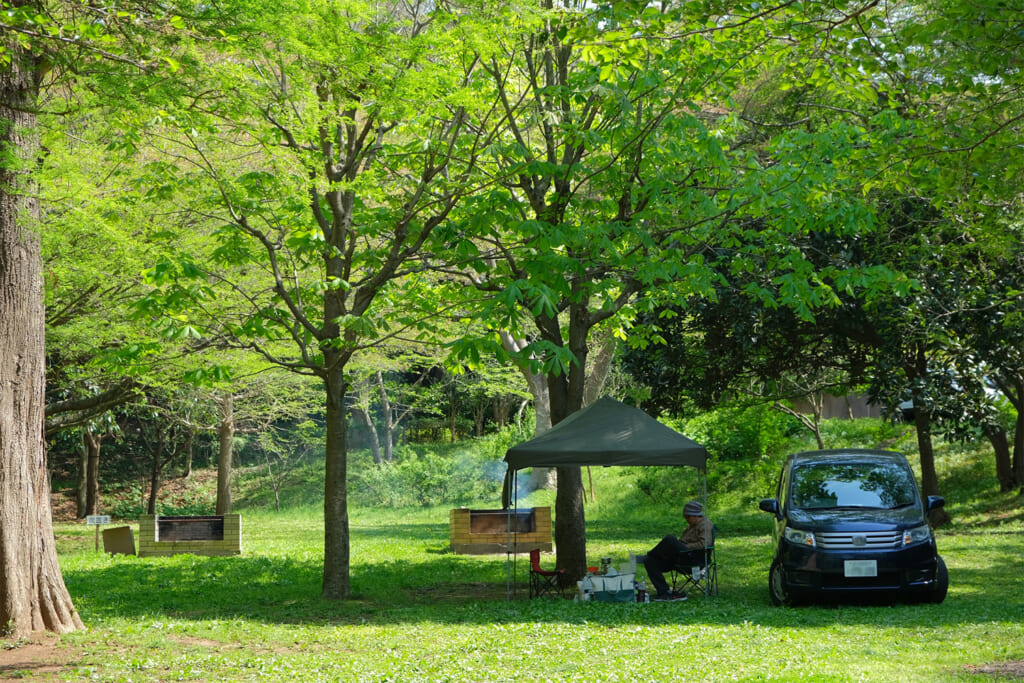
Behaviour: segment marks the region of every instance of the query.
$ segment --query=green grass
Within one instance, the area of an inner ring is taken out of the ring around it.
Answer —
[[[514,564],[514,599],[506,599],[509,572],[505,556],[465,556],[448,553],[448,508],[352,509],[352,600],[337,602],[320,600],[323,550],[321,507],[294,507],[279,513],[263,509],[242,510],[244,554],[233,558],[182,556],[167,558],[110,557],[94,551],[94,529],[77,523],[56,526],[64,577],[87,628],[61,638],[71,663],[54,677],[78,681],[770,681],[925,681],[992,680],[965,667],[1024,659],[1024,515],[1019,497],[995,493],[986,451],[945,447],[940,461],[944,489],[955,524],[938,532],[938,544],[950,570],[950,591],[943,605],[890,604],[779,608],[769,606],[766,583],[770,551],[767,516],[756,511],[757,492],[723,484],[720,496],[713,489],[711,509],[719,530],[720,596],[681,603],[606,604],[526,599],[526,558]],[[596,501],[587,504],[588,556],[624,559],[629,550],[643,551],[678,525],[682,500],[649,502],[634,488],[628,469],[594,469]],[[551,504],[552,493],[540,491],[522,505]],[[45,675],[25,670],[25,678],[40,679]]]

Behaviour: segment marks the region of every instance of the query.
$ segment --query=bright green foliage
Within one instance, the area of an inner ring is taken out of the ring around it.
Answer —
[[[772,280],[748,292],[768,305],[792,307],[804,320],[813,318],[815,309],[837,305],[842,291],[907,289],[905,282],[882,266],[838,261],[824,269],[802,250],[801,239],[812,231],[851,237],[873,226],[871,207],[859,197],[869,181],[864,172],[886,166],[905,124],[880,110],[866,128],[858,119],[834,121],[815,129],[785,128],[764,139],[743,117],[731,97],[780,61],[802,59],[800,52],[770,52],[762,48],[770,29],[721,16],[698,15],[700,2],[658,12],[648,8],[637,14],[623,5],[603,6],[595,16],[565,12],[535,36],[525,38],[520,61],[511,43],[506,64],[489,67],[509,117],[507,143],[493,152],[504,189],[476,198],[465,223],[474,230],[487,230],[500,245],[491,267],[478,276],[488,291],[497,291],[483,317],[519,332],[519,310],[533,320],[521,332],[576,307],[587,309],[592,322],[614,315],[622,337],[633,337],[632,321],[638,310],[669,301],[682,305],[693,296],[711,296],[722,275],[707,264],[727,252],[736,276],[765,272]],[[553,323],[525,353],[540,360],[546,372],[565,374],[574,363],[567,330],[557,332]],[[800,16],[771,14],[771,28],[796,27]],[[564,66],[553,74],[539,68],[545,59]]]
[[[268,361],[321,380],[326,392],[325,597],[348,597],[348,525],[346,495],[347,368],[356,354],[395,335],[423,336],[442,301],[443,287],[422,274],[432,262],[426,251],[434,232],[462,198],[486,181],[475,173],[479,157],[489,143],[491,104],[480,98],[478,66],[513,9],[481,5],[456,11],[441,6],[381,9],[374,3],[309,0],[282,7],[277,3],[197,4],[190,16],[193,32],[182,36],[181,83],[153,83],[161,103],[123,120],[134,147],[147,143],[146,153],[174,166],[166,175],[194,233],[202,236],[146,272],[153,293],[137,309],[184,336],[197,333],[204,339],[256,351]]]
[[[416,319],[391,298],[392,283],[418,251],[453,199],[467,191],[466,174],[474,159],[453,155],[453,145],[474,142],[463,129],[468,106],[477,106],[469,70],[460,71],[454,60],[460,52],[472,59],[474,25],[487,17],[450,24],[447,34],[435,36],[421,23],[428,17],[374,16],[372,24],[360,30],[358,17],[370,18],[373,10],[353,2],[340,11],[330,3],[312,2],[281,11],[252,5],[222,10],[227,16],[199,16],[204,21],[224,22],[226,54],[246,54],[247,60],[214,59],[198,73],[184,75],[212,89],[207,112],[167,108],[157,113],[156,123],[175,139],[176,153],[191,159],[195,167],[179,166],[172,176],[180,183],[204,181],[211,192],[193,196],[190,209],[222,217],[220,225],[205,218],[212,243],[207,253],[183,253],[180,258],[155,265],[147,275],[157,294],[142,310],[158,302],[164,311],[183,317],[226,287],[245,292],[252,306],[230,317],[202,322],[229,337],[257,341],[269,356],[291,355],[264,345],[268,339],[288,339],[310,370],[323,367],[326,347],[349,355],[359,346]],[[239,270],[262,270],[267,280],[239,278]],[[368,306],[378,296],[386,303],[368,317]],[[219,273],[220,285],[208,285],[210,271]]]
[[[872,85],[853,62],[829,62],[820,58],[829,41],[850,35],[841,11],[852,2],[826,10],[810,3],[763,10],[742,4],[666,3],[655,8],[623,3],[565,6],[546,15],[545,22],[508,41],[486,66],[504,114],[502,136],[489,152],[494,189],[473,197],[459,212],[465,230],[477,232],[487,267],[474,266],[470,278],[490,299],[467,303],[482,320],[530,342],[518,357],[547,375],[554,421],[582,407],[590,331],[601,324],[631,344],[644,345],[661,334],[649,314],[670,305],[683,309],[701,299],[714,299],[720,287],[742,286],[744,295],[766,307],[792,310],[799,320],[812,321],[818,311],[839,306],[841,294],[909,289],[905,280],[882,264],[856,262],[843,253],[821,259],[809,237],[818,234],[853,240],[876,226],[867,195],[868,182],[885,186],[899,177],[896,171],[877,172],[900,164],[898,142],[910,126],[865,94]],[[818,85],[838,115],[815,117],[815,126],[764,121],[745,108],[763,83],[789,85],[791,77]],[[505,354],[496,337],[459,340],[454,352],[470,359],[482,348]],[[559,512],[580,517],[558,540],[560,555],[582,537],[582,510]],[[570,570],[584,567],[578,550]],[[564,499],[579,499],[570,482]]]

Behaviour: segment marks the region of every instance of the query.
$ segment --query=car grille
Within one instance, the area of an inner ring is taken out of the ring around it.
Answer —
[[[902,540],[902,532],[859,532],[823,533],[819,532],[815,534],[818,547],[824,549],[884,549],[898,547]]]

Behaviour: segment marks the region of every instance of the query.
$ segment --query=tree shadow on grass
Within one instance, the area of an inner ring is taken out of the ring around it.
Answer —
[[[734,539],[719,557],[721,593],[716,597],[693,596],[687,602],[640,605],[632,603],[613,604],[527,599],[528,562],[521,557],[509,566],[504,556],[421,555],[415,559],[402,559],[397,543],[394,560],[354,563],[352,570],[352,598],[343,602],[321,599],[322,560],[251,554],[225,558],[183,555],[167,558],[108,556],[90,567],[65,569],[65,578],[77,608],[87,623],[121,619],[250,620],[272,624],[436,622],[441,623],[602,623],[611,628],[639,624],[695,624],[731,626],[753,623],[771,627],[831,627],[838,621],[849,624],[884,624],[890,627],[936,627],[1018,620],[1024,606],[1020,590],[1019,541],[1008,536],[984,566],[961,567],[950,564],[951,592],[945,603],[939,605],[852,601],[794,608],[773,608],[768,604],[766,584],[759,571],[764,548],[749,548],[745,540]]]

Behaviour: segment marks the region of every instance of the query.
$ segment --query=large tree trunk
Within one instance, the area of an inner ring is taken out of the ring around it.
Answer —
[[[344,364],[326,359],[329,370],[325,381],[326,397],[326,448],[324,511],[324,526],[325,540],[322,597],[337,600],[349,598],[350,593],[350,572],[349,523],[347,505],[347,429],[345,402],[347,387],[344,377]]]
[[[0,270],[0,472],[0,634],[19,637],[38,631],[68,632],[82,626],[60,572],[54,538],[44,436],[45,382],[44,314],[40,243],[37,224],[39,209],[28,173],[38,153],[37,127],[34,112],[38,93],[37,66],[15,41],[1,37],[7,63],[0,63]]]
[[[233,405],[233,395],[229,392],[225,392],[220,402],[221,418],[218,428],[219,445],[218,468],[217,495],[215,511],[217,515],[223,515],[230,514],[232,509],[231,487],[233,460],[233,447],[235,428]]]
[[[558,467],[557,480],[554,533],[557,550],[556,567],[564,572],[569,585],[585,576],[587,567],[585,521],[582,475],[580,467]],[[569,325],[569,347],[577,361],[569,367],[567,375],[549,375],[548,386],[553,426],[583,407],[587,359],[587,337],[590,328],[585,296],[581,303],[570,306]],[[544,333],[548,339],[555,339],[555,321],[549,321],[548,330]]]

